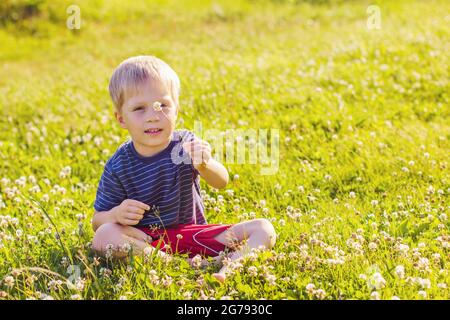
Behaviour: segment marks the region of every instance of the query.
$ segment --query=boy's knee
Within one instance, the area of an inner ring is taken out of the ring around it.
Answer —
[[[92,242],[92,249],[100,253],[102,253],[106,251],[106,246],[109,244],[113,244],[113,238],[114,238],[116,234],[120,233],[121,226],[115,223],[105,223],[100,226],[96,231]]]
[[[269,220],[264,218],[262,218],[254,220],[256,224],[259,231],[263,233],[266,238],[266,244],[269,249],[273,247],[275,245],[276,239],[276,233],[274,228],[272,224]]]

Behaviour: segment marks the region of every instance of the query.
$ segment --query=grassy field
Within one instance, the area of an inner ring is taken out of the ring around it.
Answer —
[[[449,193],[450,109],[449,102],[450,5],[448,1],[377,1],[381,14],[381,29],[367,28],[369,1],[144,1],[122,5],[123,1],[27,1],[34,10],[0,7],[0,225],[0,299],[398,299],[450,299],[450,272]],[[223,285],[210,276],[218,267],[191,268],[182,256],[165,259],[132,256],[123,263],[100,260],[89,250],[93,232],[90,224],[97,185],[105,162],[128,136],[115,121],[107,86],[114,67],[126,57],[150,53],[167,61],[180,76],[182,86],[179,128],[193,129],[194,121],[201,121],[205,129],[280,129],[279,171],[273,175],[260,175],[255,164],[226,164],[232,179],[225,190],[214,190],[202,182],[209,223],[232,223],[256,217],[270,218],[279,238],[273,250],[261,252],[243,262]],[[81,10],[81,30],[71,30],[66,27],[66,7],[75,3]]]

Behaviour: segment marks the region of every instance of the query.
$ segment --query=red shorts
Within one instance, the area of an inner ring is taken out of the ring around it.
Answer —
[[[218,256],[220,252],[225,250],[226,246],[215,239],[214,237],[225,231],[233,225],[215,224],[208,224],[204,225],[194,224],[179,224],[177,227],[164,229],[164,228],[155,230],[155,229],[147,227],[136,227],[152,237],[151,245],[165,252],[187,254],[191,257],[193,257],[198,254],[205,256]],[[166,248],[166,244],[170,246],[170,249]]]

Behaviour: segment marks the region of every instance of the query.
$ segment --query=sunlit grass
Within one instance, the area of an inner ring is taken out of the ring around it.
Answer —
[[[6,23],[0,30],[0,299],[122,299],[199,299],[203,298],[266,299],[449,299],[449,177],[448,156],[450,147],[449,104],[449,4],[445,1],[381,1],[382,29],[368,31],[366,24],[368,1],[310,3],[290,1],[151,1],[124,5],[122,1],[78,1],[83,19],[81,31],[65,28],[66,7],[75,1],[54,1],[43,4],[41,15],[19,23]],[[202,183],[209,223],[232,223],[258,217],[271,218],[279,236],[274,250],[259,253],[236,267],[238,271],[223,285],[212,279],[213,265],[204,270],[192,269],[181,256],[168,260],[132,256],[123,264],[95,258],[89,247],[93,234],[90,223],[97,184],[106,161],[128,136],[115,122],[107,85],[113,68],[128,56],[151,53],[167,61],[178,73],[182,82],[180,126],[193,129],[194,121],[201,121],[205,129],[280,129],[280,168],[276,175],[262,177],[253,165],[226,164],[232,178],[226,190],[217,191]]]

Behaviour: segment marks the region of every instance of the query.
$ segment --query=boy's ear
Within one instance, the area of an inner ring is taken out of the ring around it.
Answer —
[[[117,111],[115,111],[115,115],[116,119],[119,123],[121,127],[125,129],[127,128],[125,123],[123,119],[123,117],[121,113]]]

